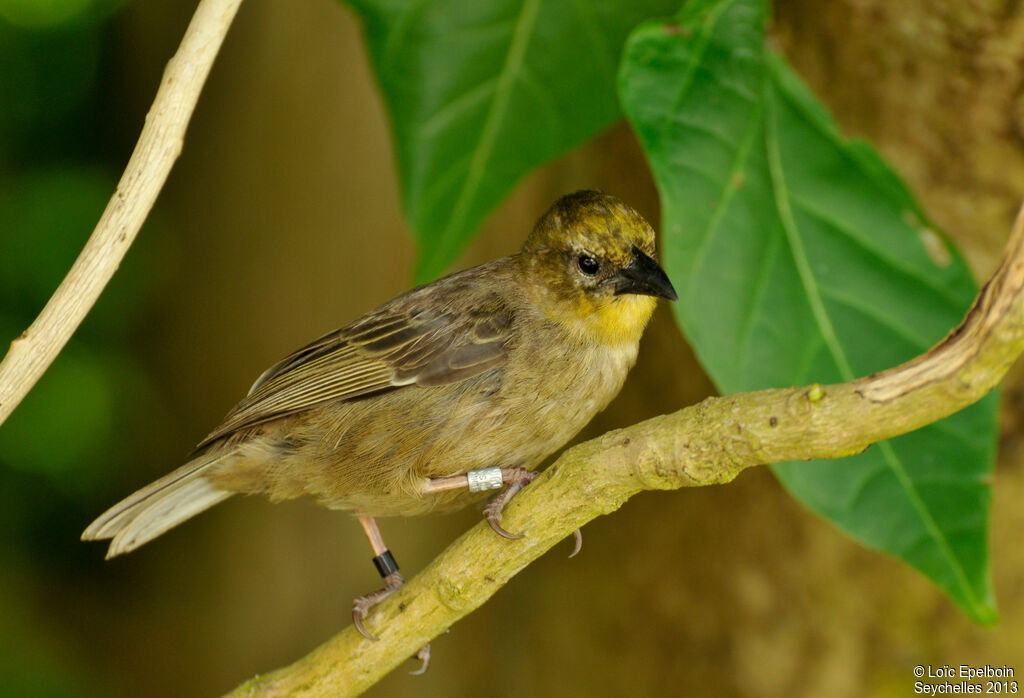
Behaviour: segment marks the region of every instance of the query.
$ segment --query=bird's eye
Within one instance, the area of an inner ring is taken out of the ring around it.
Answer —
[[[581,253],[577,259],[577,265],[581,272],[589,276],[597,274],[600,269],[600,264],[596,258],[589,254],[585,253]]]

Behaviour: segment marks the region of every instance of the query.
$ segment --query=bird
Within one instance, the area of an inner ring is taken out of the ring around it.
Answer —
[[[107,559],[133,550],[234,494],[261,494],[276,502],[308,495],[327,508],[353,512],[368,538],[385,587],[353,600],[353,624],[369,640],[377,639],[363,625],[370,610],[405,582],[376,522],[377,517],[415,516],[461,508],[492,490],[505,488],[484,507],[484,516],[498,535],[520,538],[501,527],[502,511],[509,500],[536,476],[536,467],[579,432],[620,390],[637,357],[639,341],[659,298],[677,300],[673,285],[655,259],[655,231],[640,214],[615,196],[590,189],[562,196],[535,224],[520,251],[415,288],[290,354],[259,376],[247,394],[199,444],[188,463],[116,503],[83,531],[82,540],[110,540]]]

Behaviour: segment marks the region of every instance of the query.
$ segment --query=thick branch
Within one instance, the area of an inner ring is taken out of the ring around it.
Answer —
[[[928,425],[980,399],[998,383],[1024,348],[1024,209],[1017,219],[1001,266],[980,293],[963,323],[930,351],[899,367],[843,384],[770,390],[718,398],[608,434],[568,450],[508,506],[503,524],[528,536],[515,542],[497,537],[483,522],[467,532],[402,589],[373,610],[367,625],[381,640],[370,642],[349,627],[297,663],[243,684],[230,695],[289,696],[349,696],[359,694],[447,628],[479,606],[520,570],[590,519],[613,511],[641,490],[707,485],[730,481],[747,467],[794,460],[838,458],[860,452],[871,444]]]
[[[35,321],[14,341],[0,366],[0,425],[4,422],[57,356],[92,306],[120,263],[152,207],[182,147],[185,131],[201,90],[241,0],[201,0],[176,54],[170,60],[138,141],[115,192],[85,246],[69,272]]]

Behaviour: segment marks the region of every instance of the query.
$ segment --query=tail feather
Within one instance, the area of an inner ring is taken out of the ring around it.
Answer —
[[[213,464],[224,455],[199,457],[136,492],[112,507],[94,521],[82,534],[82,540],[95,540],[112,539],[107,554],[107,559],[131,551],[181,523],[231,496],[232,492],[216,488],[203,474]]]

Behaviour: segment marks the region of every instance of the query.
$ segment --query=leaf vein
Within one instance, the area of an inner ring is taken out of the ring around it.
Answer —
[[[505,61],[498,75],[496,88],[479,137],[473,150],[466,177],[446,224],[440,231],[433,249],[435,258],[452,246],[452,238],[460,232],[469,214],[470,206],[483,181],[516,80],[525,59],[526,51],[534,33],[541,0],[525,0],[518,15]]]

